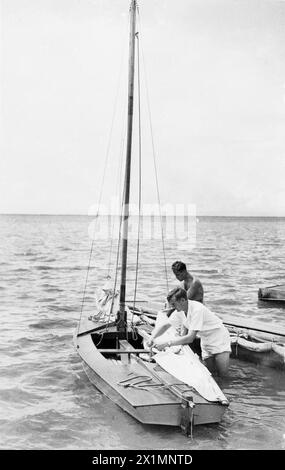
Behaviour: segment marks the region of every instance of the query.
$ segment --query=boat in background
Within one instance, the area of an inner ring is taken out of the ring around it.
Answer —
[[[285,329],[277,325],[251,320],[244,318],[233,318],[223,315],[221,318],[224,324],[229,330],[231,338],[231,347],[232,351],[231,358],[236,358],[276,369],[285,370]]]
[[[259,288],[258,293],[258,299],[261,301],[272,303],[276,306],[280,305],[281,306],[285,306],[285,284],[271,286],[263,288]]]
[[[192,425],[220,422],[229,404],[227,399],[209,372],[189,346],[183,346],[178,351],[170,347],[163,351],[152,355],[152,351],[143,346],[149,335],[149,324],[143,320],[144,310],[137,307],[138,303],[136,296],[129,304],[126,295],[129,205],[132,147],[135,57],[135,42],[138,37],[136,25],[137,1],[132,0],[130,10],[129,68],[128,91],[127,142],[125,172],[122,203],[122,209],[117,258],[119,260],[119,247],[121,252],[121,267],[116,266],[116,277],[119,270],[121,275],[120,292],[116,292],[116,287],[103,289],[102,295],[98,295],[92,316],[83,311],[84,295],[79,323],[74,336],[75,347],[82,360],[84,369],[91,382],[104,394],[141,423],[174,426],[179,426],[187,435],[192,433]],[[88,268],[86,284],[88,279]]]

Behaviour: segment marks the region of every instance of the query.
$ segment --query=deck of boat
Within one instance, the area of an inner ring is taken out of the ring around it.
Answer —
[[[104,349],[96,349],[91,333],[85,333],[81,330],[81,336],[76,337],[77,350],[84,363],[84,368],[91,382],[103,393],[140,422],[150,424],[180,426],[183,413],[182,403],[184,399],[194,403],[192,421],[195,425],[208,423],[219,422],[227,407],[219,402],[209,402],[188,385],[174,378],[155,363],[143,361],[134,354],[125,354],[122,360],[115,360],[119,357],[104,355]],[[113,332],[114,326],[108,330],[110,336]],[[128,348],[132,349],[130,343]]]

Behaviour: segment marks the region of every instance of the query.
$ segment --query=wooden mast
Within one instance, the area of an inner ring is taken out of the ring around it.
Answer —
[[[125,176],[124,197],[122,229],[122,264],[121,273],[120,296],[120,309],[118,313],[117,326],[118,331],[126,332],[126,315],[125,308],[126,286],[127,255],[128,243],[128,229],[129,209],[130,187],[131,161],[132,140],[133,118],[134,85],[135,59],[135,45],[136,23],[136,12],[137,4],[136,0],[131,0],[130,11],[130,25],[129,48],[129,67],[128,90],[128,106],[127,129],[127,144],[126,153]]]

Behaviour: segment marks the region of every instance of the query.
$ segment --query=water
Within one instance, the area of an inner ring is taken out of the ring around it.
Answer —
[[[79,358],[73,349],[72,336],[79,315],[89,255],[90,241],[88,237],[89,218],[82,216],[0,216],[0,308],[1,312],[0,349],[1,354],[0,415],[0,445],[2,449],[252,449],[285,449],[285,373],[234,360],[230,368],[230,380],[224,391],[230,400],[230,406],[220,424],[194,427],[194,440],[184,438],[179,429],[141,425],[111,402],[92,386],[82,369]],[[192,250],[184,242],[166,241],[168,272],[170,287],[176,283],[170,269],[172,262],[178,259],[186,261],[191,271],[200,277],[204,285],[206,304],[214,311],[234,317],[247,318],[277,323],[285,328],[285,310],[278,308],[261,308],[257,301],[258,286],[274,284],[284,280],[285,232],[285,219],[211,218],[200,218],[197,227],[197,243]],[[139,293],[160,301],[165,294],[163,258],[159,241],[141,240],[140,285]],[[108,272],[109,248],[103,240],[94,246],[86,295],[86,308],[91,308],[93,288]],[[135,242],[131,242],[129,281],[133,282],[135,275]]]

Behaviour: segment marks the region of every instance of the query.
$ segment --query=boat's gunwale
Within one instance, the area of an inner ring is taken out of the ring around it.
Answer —
[[[182,397],[179,397],[169,389],[163,391],[164,402],[154,401],[146,403],[141,402],[131,403],[128,398],[133,396],[134,389],[131,390],[129,394],[124,393],[127,389],[118,390],[108,379],[102,372],[102,369],[98,370],[94,365],[98,366],[100,361],[104,369],[108,369],[113,371],[126,366],[116,366],[104,357],[103,353],[99,352],[92,339],[92,334],[87,334],[83,336],[74,335],[74,343],[77,351],[82,361],[85,372],[92,384],[102,393],[140,422],[144,424],[154,424],[174,426],[180,426],[181,422],[182,402]],[[194,405],[194,419],[193,424],[199,424],[216,423],[220,422],[228,406],[219,402],[212,402],[205,399],[197,392],[191,389]],[[82,346],[85,343],[91,345],[94,353],[92,361],[86,356],[86,352]],[[159,395],[163,392],[151,390],[151,395]],[[144,398],[146,395],[143,390],[138,390]],[[96,377],[96,380],[92,379],[90,375]],[[170,423],[166,420],[170,415]],[[156,413],[151,417],[155,409]],[[164,399],[169,398],[168,402]]]

